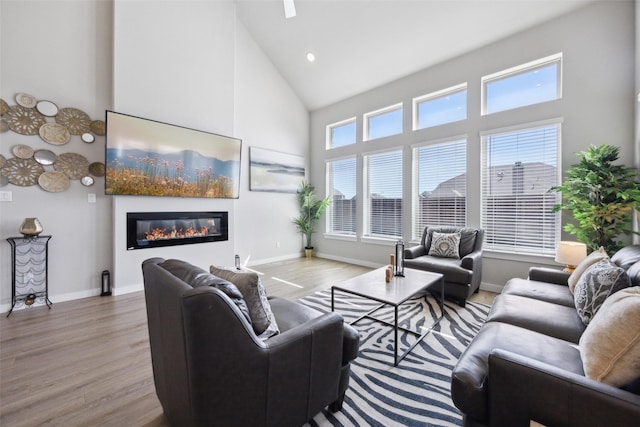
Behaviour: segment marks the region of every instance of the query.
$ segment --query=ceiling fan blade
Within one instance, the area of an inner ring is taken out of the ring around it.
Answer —
[[[296,16],[296,12],[294,2],[294,0],[282,0],[284,1],[284,5],[285,17],[288,19]]]

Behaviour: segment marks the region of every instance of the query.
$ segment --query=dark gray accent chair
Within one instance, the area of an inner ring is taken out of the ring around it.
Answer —
[[[462,307],[466,306],[466,300],[474,293],[478,292],[480,287],[482,270],[482,249],[484,234],[484,229],[445,226],[427,226],[424,230],[420,245],[405,249],[405,256],[404,267],[444,274],[444,287],[445,297],[455,300]],[[428,255],[431,244],[432,232],[447,233],[461,232],[461,237],[459,249],[460,259],[438,257]]]
[[[327,406],[334,412],[340,409],[349,383],[350,363],[358,354],[359,336],[356,330],[345,324],[338,313],[323,313],[298,303],[281,298],[270,298],[270,305],[280,330],[279,334],[265,340],[257,337],[250,323],[227,295],[212,286],[193,287],[160,266],[164,259],[154,258],[144,261],[142,265],[153,372],[157,395],[171,424],[177,426],[301,426]]]

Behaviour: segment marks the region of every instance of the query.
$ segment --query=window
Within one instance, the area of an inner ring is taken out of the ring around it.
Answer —
[[[483,102],[483,114],[488,114],[557,99],[561,98],[561,74],[562,54],[557,54],[482,78]]]
[[[449,88],[413,99],[413,129],[416,130],[467,119],[467,84],[466,83]]]
[[[370,237],[397,238],[402,237],[402,205],[403,171],[402,150],[396,150],[366,155],[364,156],[365,190],[365,209],[365,234]]]
[[[326,148],[328,149],[340,147],[356,143],[356,117],[336,123],[327,126],[326,139],[327,143]]]
[[[364,115],[364,140],[366,141],[402,133],[403,129],[403,105],[401,103],[383,109],[368,113]]]
[[[331,201],[328,209],[327,222],[328,220],[327,228],[328,232],[333,234],[356,235],[356,159],[353,157],[340,160],[336,160],[327,162],[327,183],[328,195]]]
[[[418,241],[427,225],[466,226],[466,183],[467,179],[466,168],[466,139],[458,139],[456,140],[414,147],[413,152],[413,181],[413,239]]]
[[[559,181],[558,159],[561,126],[559,121],[543,123],[513,130],[489,132],[482,136],[482,184],[481,193],[482,201],[481,224],[485,231],[485,249],[533,254],[543,254],[552,255],[560,233],[559,222],[559,215],[551,211],[554,205],[559,202],[559,194],[547,191]]]

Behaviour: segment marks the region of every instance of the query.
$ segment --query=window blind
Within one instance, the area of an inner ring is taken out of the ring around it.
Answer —
[[[558,184],[558,156],[560,136],[560,123],[555,123],[541,126],[524,128],[512,131],[484,135],[482,139],[483,146],[481,195],[482,199],[481,225],[485,230],[485,248],[519,253],[542,254],[554,254],[555,242],[559,239],[559,215],[551,211],[554,205],[559,202],[559,194],[554,192],[548,193],[549,188]]]
[[[418,241],[421,237],[424,229],[427,225],[466,226],[466,149],[467,141],[465,139],[415,147],[413,151],[414,172],[413,199],[413,239]]]
[[[365,195],[366,199],[365,208],[365,217],[366,221],[365,232],[370,237],[389,237],[400,238],[402,234],[402,203],[403,167],[402,150],[372,154],[364,156],[365,170]]]
[[[356,235],[356,159],[355,157],[327,162],[327,186],[331,203],[329,206],[328,224],[327,229],[329,233],[351,235]]]

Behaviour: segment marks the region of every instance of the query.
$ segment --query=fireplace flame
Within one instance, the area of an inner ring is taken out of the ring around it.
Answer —
[[[209,233],[208,227],[204,226],[198,230],[192,227],[188,227],[187,229],[182,229],[184,228],[177,229],[174,224],[168,232],[166,228],[154,228],[149,232],[145,232],[146,240],[156,240],[177,239],[199,237],[207,236]]]

